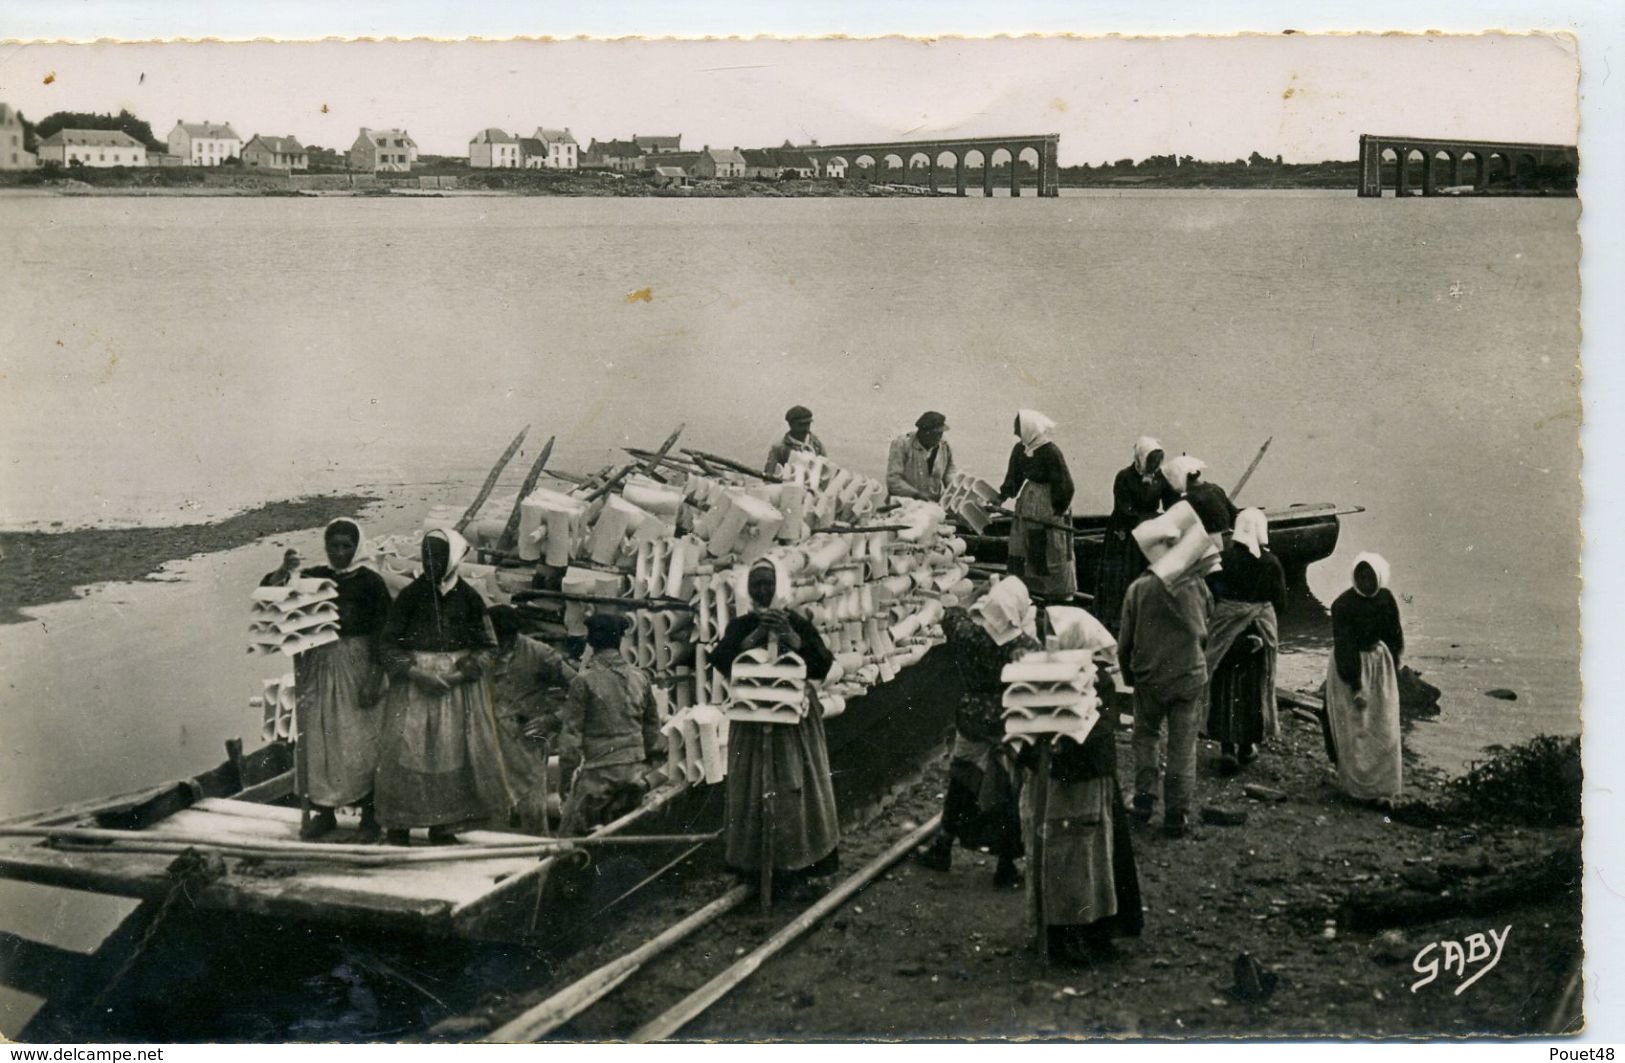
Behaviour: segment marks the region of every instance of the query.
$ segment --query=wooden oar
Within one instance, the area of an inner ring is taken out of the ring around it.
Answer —
[[[516,546],[523,502],[535,488],[550,458],[556,437],[550,436],[539,455],[529,470],[513,506],[497,547],[503,551],[510,551]]]
[[[638,598],[588,595],[541,589],[514,592],[512,599],[516,605],[523,605],[536,598],[565,601],[572,601],[637,609],[696,611],[696,607],[684,600],[675,598]]]
[[[778,483],[783,482],[782,478],[765,474],[758,470],[729,458],[711,453],[691,448],[682,448],[683,452],[692,456],[703,459],[710,463],[768,483]]]
[[[522,444],[530,426],[528,424],[511,442],[491,470],[474,502],[470,505],[456,525],[456,529],[460,534],[471,523],[490,496],[502,472]]]
[[[1258,466],[1273,441],[1272,435],[1264,443],[1231,492],[1230,497],[1233,502]]]
[[[686,427],[686,423],[680,423],[676,428],[666,439],[653,455],[644,461],[643,466],[644,471],[651,473],[662,462]]]
[[[592,503],[612,491],[621,481],[638,467],[637,463],[629,463],[622,466],[605,482],[596,488],[586,497],[585,502]]]

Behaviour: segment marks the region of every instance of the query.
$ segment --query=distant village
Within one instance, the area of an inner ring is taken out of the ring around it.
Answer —
[[[235,166],[254,171],[408,175],[421,168],[419,147],[406,128],[361,128],[346,152],[304,146],[295,136],[256,133],[245,139],[230,122],[177,120],[165,139],[165,150],[155,150],[124,129],[60,128],[38,139],[34,152],[27,150],[24,123],[16,109],[0,102],[0,169]],[[458,160],[470,170],[593,170],[648,175],[658,184],[685,185],[695,179],[844,178],[845,166],[838,160],[824,166],[804,149],[817,144],[754,148],[700,146],[698,150],[684,149],[681,134],[633,135],[627,139],[591,140],[584,149],[569,128],[538,127],[528,136],[493,127],[479,130],[467,142],[466,156]]]

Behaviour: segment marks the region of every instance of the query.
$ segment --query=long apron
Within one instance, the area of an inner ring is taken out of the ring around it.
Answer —
[[[478,824],[493,820],[505,828],[513,801],[501,752],[488,679],[456,684],[445,694],[430,693],[409,680],[392,684],[386,710],[375,790],[376,810],[381,824],[388,829]],[[447,678],[464,654],[414,651],[413,666]]]
[[[1353,690],[1338,676],[1334,656],[1329,657],[1326,684],[1326,708],[1341,783],[1350,796],[1364,800],[1399,798],[1402,788],[1401,724],[1397,675],[1388,647],[1382,642],[1360,654],[1361,683],[1367,702],[1364,710],[1355,707]]]
[[[296,746],[296,776],[298,792],[319,807],[336,808],[358,804],[372,792],[379,753],[380,730],[384,706],[362,706],[361,699],[374,671],[371,638],[350,636],[306,651],[295,656],[298,740]]]
[[[1013,572],[1018,571],[1032,593],[1054,599],[1070,598],[1077,590],[1073,536],[1069,530],[1029,522],[1028,518],[1039,518],[1047,522],[1069,524],[1069,515],[1055,515],[1050,486],[1027,480],[1017,497],[1007,552]]]
[[[839,826],[820,703],[814,695],[807,715],[799,724],[731,723],[728,734],[728,771],[725,783],[725,864],[739,871],[760,871],[764,821],[771,833],[772,861],[775,871],[797,871],[816,865],[836,850],[839,840]],[[771,746],[771,776],[764,794],[761,766]]]
[[[1024,785],[1020,801],[1022,825],[1029,852],[1033,849],[1036,833],[1042,826],[1044,850],[1041,876],[1028,876],[1027,891],[1043,890],[1043,906],[1048,926],[1093,927],[1113,936],[1138,936],[1143,918],[1137,872],[1116,777],[1110,776],[1067,783],[1050,780],[1045,823],[1036,823],[1035,785]],[[1029,915],[1037,909],[1029,904]]]

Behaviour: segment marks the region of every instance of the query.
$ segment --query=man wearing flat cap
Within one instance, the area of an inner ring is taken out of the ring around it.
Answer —
[[[823,444],[811,430],[813,415],[811,410],[801,405],[795,405],[786,412],[785,418],[789,429],[781,439],[770,447],[764,471],[769,476],[780,475],[784,466],[789,465],[792,453],[803,452],[822,457],[827,453]]]
[[[587,617],[587,640],[591,654],[570,683],[560,739],[560,765],[569,781],[562,816],[564,834],[582,834],[636,807],[648,789],[652,771],[665,754],[665,740],[661,731],[650,679],[619,653],[625,622],[620,615],[604,612]]]
[[[887,473],[887,491],[893,496],[935,501],[940,498],[945,484],[954,469],[950,446],[944,437],[947,430],[946,417],[937,411],[927,411],[917,419],[914,430],[897,437],[890,444]]]

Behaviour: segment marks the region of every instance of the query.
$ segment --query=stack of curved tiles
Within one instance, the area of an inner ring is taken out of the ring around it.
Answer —
[[[665,722],[661,728],[667,739],[667,777],[671,780],[683,779],[692,785],[721,783],[726,776],[728,759],[728,717],[724,711],[713,705],[694,705],[682,709]]]
[[[982,534],[994,513],[999,507],[999,491],[989,483],[966,473],[954,472],[945,484],[940,503],[949,514],[956,516],[976,533]]]
[[[784,472],[785,482],[801,485],[805,490],[805,513],[810,524],[815,527],[825,527],[837,523],[852,523],[871,516],[886,500],[886,488],[880,481],[840,466],[823,457],[806,452],[798,452],[791,455]]]
[[[744,650],[733,662],[726,715],[730,723],[798,724],[808,712],[806,665],[798,654],[780,651],[774,639],[768,646]]]
[[[278,740],[289,741],[297,734],[296,711],[297,702],[294,674],[288,673],[279,678],[263,680],[263,693],[250,698],[250,706],[262,710],[261,740],[267,743]]]
[[[1000,679],[1005,685],[1002,701],[1006,740],[1018,743],[1063,737],[1082,743],[1100,717],[1099,702],[1094,689],[1096,673],[1091,653],[1085,649],[1031,653],[1005,666]]]
[[[292,656],[339,639],[336,584],[329,579],[296,579],[281,587],[260,587],[253,591],[250,630],[250,649],[266,654],[282,653]]]

